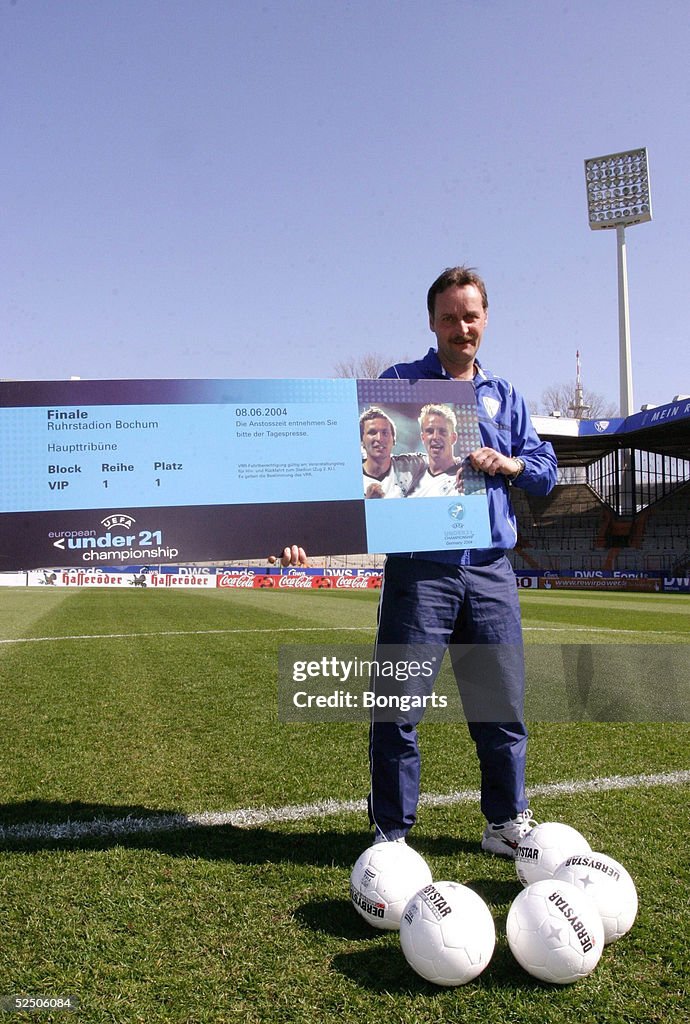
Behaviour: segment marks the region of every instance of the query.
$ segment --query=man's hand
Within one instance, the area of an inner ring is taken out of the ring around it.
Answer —
[[[469,459],[472,467],[493,477],[498,474],[509,476],[515,475],[520,470],[520,465],[515,458],[503,454],[489,447],[482,447],[469,454]]]
[[[308,567],[308,558],[303,548],[297,545],[293,545],[284,549],[281,555],[272,555],[268,557],[268,562],[273,565],[279,562],[283,568],[291,566],[300,567]]]
[[[384,494],[383,489],[379,483],[374,482],[368,485],[364,497],[367,498],[375,498],[384,499]]]

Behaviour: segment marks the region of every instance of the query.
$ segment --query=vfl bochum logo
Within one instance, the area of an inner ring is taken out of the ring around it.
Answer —
[[[610,421],[606,420],[601,420],[595,422],[594,426],[596,431],[601,432],[605,432],[609,426]]]
[[[460,502],[455,502],[449,506],[448,511],[448,516],[455,521],[460,521],[464,517],[465,511],[464,507]]]
[[[494,419],[500,407],[500,403],[497,399],[489,397],[483,397],[483,404],[489,416]]]

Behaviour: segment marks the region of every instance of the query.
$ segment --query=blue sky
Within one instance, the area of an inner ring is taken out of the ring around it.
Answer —
[[[425,289],[444,266],[466,261],[483,272],[489,289],[490,321],[483,343],[482,360],[537,402],[546,386],[573,379],[579,347],[585,386],[618,402],[618,322],[615,232],[591,232],[587,223],[583,161],[589,157],[645,146],[649,150],[654,220],[627,231],[635,407],[690,392],[687,299],[690,281],[689,96],[690,21],[686,0],[579,2],[316,0],[0,0],[0,119],[3,160],[0,321],[0,377],[35,379],[81,377],[329,377],[339,361],[371,352],[416,358],[432,343],[425,315]]]

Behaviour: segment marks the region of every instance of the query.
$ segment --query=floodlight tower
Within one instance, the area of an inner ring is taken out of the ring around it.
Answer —
[[[625,227],[652,220],[652,212],[647,150],[643,148],[585,160],[585,169],[588,205],[589,225],[592,230],[616,228],[617,240],[619,326],[620,414],[625,417],[633,412],[633,394],[631,360]]]

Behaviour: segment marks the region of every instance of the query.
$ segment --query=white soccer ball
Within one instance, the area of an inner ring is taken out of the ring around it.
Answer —
[[[569,855],[590,852],[592,848],[584,836],[571,826],[557,822],[545,822],[535,826],[520,842],[515,852],[515,864],[518,877],[525,887],[537,881],[552,877],[555,870]]]
[[[452,881],[440,881],[425,886],[411,898],[404,911],[400,926],[400,940],[404,955],[415,971],[428,981],[444,986],[457,986],[467,983],[480,974],[489,963],[495,947],[495,927],[489,908],[477,893],[466,886]]]
[[[626,934],[631,928],[637,915],[638,903],[636,887],[626,868],[612,857],[598,852],[570,855],[554,872],[554,879],[567,881],[586,892],[595,904],[600,914],[604,928],[605,944],[609,944]]]
[[[350,890],[351,900],[358,913],[376,929],[397,930],[400,926],[400,920],[406,904],[410,898],[418,889],[431,882],[432,874],[425,860],[415,850],[403,843],[391,842],[381,842],[371,846],[360,855],[353,868],[350,880]]]
[[[511,905],[506,922],[506,933],[509,946],[518,963],[529,973],[540,980],[561,985],[572,983],[590,974],[599,961],[604,945],[603,925],[595,904],[582,890],[567,882],[553,879],[544,879],[531,884],[518,895]]]

